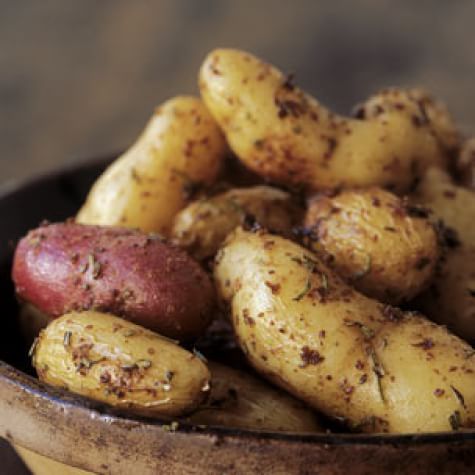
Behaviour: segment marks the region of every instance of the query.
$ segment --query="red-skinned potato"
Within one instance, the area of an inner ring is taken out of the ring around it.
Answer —
[[[164,242],[160,237],[122,228],[83,225],[71,223],[62,223],[43,226],[29,232],[27,236],[20,240],[15,253],[12,275],[18,297],[36,306],[40,311],[55,317],[71,311],[92,310],[112,313],[171,338],[182,340],[190,340],[200,335],[210,322],[214,305],[214,289],[208,276],[192,258],[182,251]]]

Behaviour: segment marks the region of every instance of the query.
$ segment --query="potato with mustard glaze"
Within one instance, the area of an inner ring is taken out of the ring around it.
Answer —
[[[215,181],[221,168],[227,149],[222,133],[202,102],[196,97],[180,96],[166,102],[155,111],[146,128],[135,144],[107,168],[94,184],[85,203],[77,215],[77,222],[85,224],[114,225],[140,229],[146,232],[157,232],[167,236],[176,213],[187,204],[189,195],[197,185],[210,185]]]
[[[452,143],[446,131],[454,128],[448,115],[444,121],[435,118],[437,114],[426,111],[426,101],[410,90],[385,90],[368,101],[378,101],[376,112],[365,118],[347,118],[335,115],[297,87],[276,68],[245,52],[229,49],[216,49],[207,56],[200,70],[199,82],[201,94],[206,105],[223,130],[232,149],[245,165],[263,177],[288,186],[303,187],[311,191],[334,188],[357,187],[376,185],[392,189],[398,192],[406,192],[430,164],[445,166]]]
[[[314,254],[289,240],[265,233],[252,233],[239,230],[229,238],[217,257],[214,273],[220,296],[231,309],[233,325],[240,345],[252,365],[265,377],[329,416],[344,418],[351,427],[370,432],[435,432],[475,426],[475,352],[470,346],[441,327],[416,314],[406,313],[366,297],[347,285]]]
[[[141,327],[108,314],[89,311],[67,314],[51,322],[40,334],[33,351],[33,364],[41,380],[52,385],[66,388],[71,391],[131,412],[151,417],[168,416],[177,416],[189,413],[203,401],[209,390],[210,374],[205,364],[195,355],[181,348],[175,343]]]
[[[196,259],[201,260],[214,256],[225,237],[238,226],[250,221],[250,225],[256,223],[278,234],[290,236],[292,229],[302,218],[302,209],[298,207],[290,194],[273,187],[261,185],[253,187],[232,189],[212,197],[194,202],[178,213],[175,219],[171,235],[174,242],[186,250]]]
[[[372,187],[367,189],[343,191],[333,196],[320,195],[310,201],[305,220],[305,244],[325,259],[328,265],[363,294],[386,303],[397,304],[410,300],[428,286],[432,278],[440,255],[437,234],[424,209],[413,205],[391,193],[377,187]]]
[[[316,415],[302,403],[291,396],[244,371],[235,369],[209,360],[208,365],[211,373],[211,390],[206,402],[186,419],[193,424],[239,428],[254,430],[293,432],[323,432]]]

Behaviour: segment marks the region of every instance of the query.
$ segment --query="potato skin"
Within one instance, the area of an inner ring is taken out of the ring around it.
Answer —
[[[448,249],[436,272],[434,280],[429,289],[417,298],[416,305],[435,322],[446,326],[457,335],[475,345],[475,248],[468,246],[460,246],[455,248]]]
[[[190,192],[198,184],[211,185],[218,176],[227,148],[222,133],[202,102],[197,97],[179,96],[166,102],[155,111],[146,128],[135,144],[121,156],[101,175],[93,186],[85,203],[77,215],[77,221],[84,224],[115,225],[140,229],[146,232],[156,232],[168,235],[175,214],[186,205]]]
[[[420,202],[432,210],[431,216],[434,221],[443,223],[442,231],[447,247],[442,260],[437,269],[434,280],[430,288],[417,299],[417,305],[433,320],[441,324],[447,325],[456,334],[470,342],[475,342],[475,226],[475,193],[460,186],[455,185],[447,174],[437,169],[429,169],[413,197],[414,201]]]
[[[215,293],[211,280],[195,261],[179,249],[161,241],[159,237],[134,230],[104,226],[90,226],[71,223],[60,223],[40,227],[30,232],[19,242],[15,253],[12,274],[17,294],[20,298],[33,304],[41,311],[56,317],[68,312],[93,309],[115,314],[166,336],[182,340],[192,339],[200,335],[211,321]]]
[[[426,172],[414,193],[410,196],[412,201],[427,207],[433,211],[433,219],[443,221],[444,225],[454,230],[457,234],[457,238],[460,242],[471,246],[475,246],[475,227],[473,224],[475,221],[475,192],[454,184],[450,176],[444,171],[436,167],[432,167]]]
[[[443,166],[447,160],[447,149],[437,133],[439,124],[431,121],[424,108],[424,103],[410,91],[386,90],[375,96],[378,103],[378,114],[373,114],[367,118],[353,119],[341,117],[332,113],[307,94],[296,87],[278,70],[248,53],[230,49],[216,49],[209,54],[201,67],[199,81],[201,94],[206,105],[223,130],[232,149],[246,165],[261,176],[286,185],[304,187],[311,191],[334,188],[357,187],[376,185],[393,189],[398,192],[405,192],[431,163]]]
[[[210,394],[205,404],[188,417],[188,421],[194,424],[240,428],[252,430],[295,432],[323,432],[314,413],[300,402],[292,397],[260,380],[245,371],[234,369],[218,363],[209,361],[208,366],[211,372],[211,389]]]
[[[171,341],[141,327],[114,316],[92,311],[69,313],[53,321],[41,332],[36,344],[33,356],[33,363],[41,380],[52,385],[63,387],[71,391],[135,413],[151,417],[162,416],[179,416],[190,412],[203,401],[209,390],[210,374],[205,364],[197,357]]]
[[[173,229],[171,234],[174,242],[187,250],[195,259],[202,260],[213,257],[228,234],[248,219],[278,234],[290,236],[293,226],[299,222],[302,216],[302,210],[297,207],[290,194],[275,188],[263,185],[253,187],[232,189],[212,197],[194,202],[178,213],[174,221]]]
[[[230,306],[234,328],[239,342],[252,365],[267,378],[327,415],[345,418],[351,427],[364,431],[402,433],[407,432],[435,432],[475,426],[475,352],[470,346],[447,331],[418,315],[404,312],[366,297],[349,287],[312,253],[300,246],[280,237],[263,233],[251,233],[238,230],[227,242],[216,259],[215,278],[221,298]]]
[[[311,201],[305,219],[305,227],[306,243],[309,248],[325,258],[329,266],[362,293],[385,303],[396,304],[410,300],[428,286],[432,278],[440,255],[437,234],[424,209],[410,205],[404,200],[391,193],[376,187],[366,189],[344,191],[332,196],[318,196]]]

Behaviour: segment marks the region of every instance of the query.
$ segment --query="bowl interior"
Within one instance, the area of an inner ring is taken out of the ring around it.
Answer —
[[[38,226],[43,220],[54,221],[61,221],[75,214],[85,198],[90,187],[95,179],[113,157],[109,156],[81,166],[76,166],[53,173],[38,177],[23,184],[14,185],[0,191],[0,214],[6,221],[0,228],[0,289],[4,314],[3,329],[0,333],[0,359],[17,368],[31,375],[32,370],[28,357],[28,343],[22,339],[17,320],[18,305],[14,296],[14,291],[11,275],[12,256],[17,241],[29,230]]]

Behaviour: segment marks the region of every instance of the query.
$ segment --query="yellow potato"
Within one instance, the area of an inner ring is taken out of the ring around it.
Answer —
[[[411,205],[406,201],[380,188],[374,187],[362,190],[343,191],[333,196],[318,196],[310,202],[305,221],[305,241],[308,247],[325,259],[329,266],[348,281],[358,290],[368,296],[386,303],[397,304],[411,299],[427,287],[432,279],[439,256],[438,236],[424,209]]]
[[[456,334],[467,341],[475,344],[475,247],[465,246],[460,246],[453,249],[449,249],[438,269],[431,287],[417,299],[417,304],[425,314],[438,323],[445,325]]]
[[[471,246],[475,246],[475,192],[456,185],[447,173],[435,167],[428,170],[419,184],[411,199],[414,203],[418,203],[429,208],[433,211],[433,221],[442,220],[445,226],[453,229],[456,233],[459,240],[463,243]]]
[[[440,139],[452,127],[450,118],[430,120],[438,115],[425,109],[425,100],[413,91],[385,90],[367,102],[377,102],[377,107],[367,118],[353,119],[335,115],[297,87],[277,69],[253,56],[238,50],[218,49],[208,55],[200,70],[199,85],[204,102],[224,131],[232,149],[247,166],[260,175],[286,185],[316,190],[341,187],[379,185],[400,192],[407,191],[424,170],[431,164],[444,165],[447,160],[449,139]]]
[[[231,307],[233,325],[240,344],[252,365],[267,378],[327,415],[346,419],[351,427],[366,431],[399,433],[443,431],[475,426],[475,351],[466,343],[421,316],[404,312],[366,297],[349,287],[313,253],[283,238],[265,233],[250,233],[238,229],[229,239],[218,255],[214,273],[221,298]]]
[[[447,245],[446,252],[436,272],[435,278],[430,289],[419,297],[417,302],[420,307],[430,318],[439,323],[446,325],[459,336],[471,342],[475,342],[475,193],[460,186],[455,185],[447,174],[439,169],[433,168],[428,171],[419,185],[412,199],[423,204],[432,210],[432,220],[443,223],[441,230]]]
[[[257,430],[295,432],[322,432],[321,428],[314,413],[300,402],[292,397],[243,371],[235,369],[211,361],[207,363],[211,373],[211,391],[208,400],[191,415],[186,419],[194,424],[229,427]]]
[[[460,154],[456,163],[456,167],[457,175],[462,185],[468,188],[473,191],[475,191],[475,138],[472,138],[466,141],[465,141],[460,152]]]
[[[190,192],[198,185],[209,185],[214,182],[218,174],[227,149],[221,132],[201,101],[193,97],[177,97],[166,102],[155,111],[146,128],[135,144],[121,156],[101,175],[93,186],[84,205],[77,215],[77,222],[85,224],[116,225],[141,229],[146,232],[157,232],[167,236],[176,213],[187,204]]]
[[[172,341],[132,323],[110,315],[91,311],[67,314],[53,321],[41,332],[33,352],[33,363],[41,380],[52,385],[63,387],[73,392],[146,416],[176,416],[189,413],[203,401],[209,390],[210,374],[205,364],[195,355],[183,349]]]
[[[191,255],[199,260],[205,259],[214,255],[227,235],[244,222],[249,220],[251,225],[255,222],[262,226],[279,234],[290,236],[292,227],[300,221],[302,215],[301,211],[295,204],[290,194],[275,188],[267,186],[257,186],[249,188],[233,189],[210,198],[197,201],[189,205],[176,215],[171,235],[176,243],[187,250]]]

